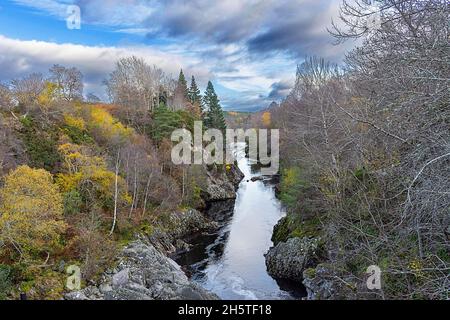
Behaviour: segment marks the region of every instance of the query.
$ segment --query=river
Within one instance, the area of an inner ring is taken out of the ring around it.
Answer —
[[[245,176],[239,187],[236,200],[212,203],[207,212],[213,219],[220,222],[221,227],[216,233],[198,235],[188,241],[194,247],[189,251],[176,258],[177,262],[181,265],[192,279],[206,289],[215,293],[222,299],[245,300],[296,299],[305,295],[300,285],[285,281],[275,280],[267,274],[264,255],[273,244],[271,240],[274,225],[286,214],[275,195],[274,185],[269,178],[264,181],[251,181],[252,177],[259,176],[259,172],[248,158],[242,157],[242,151],[237,163]]]

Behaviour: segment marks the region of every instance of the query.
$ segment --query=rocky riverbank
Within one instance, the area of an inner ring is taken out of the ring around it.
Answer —
[[[317,251],[319,248],[319,239],[299,238],[293,238],[285,242],[278,243],[275,247],[271,248],[265,256],[268,273],[275,278],[286,279],[301,282],[303,279],[303,272],[317,263]]]
[[[184,211],[174,212],[168,215],[164,220],[157,223],[149,232],[136,235],[137,240],[133,241],[122,249],[116,260],[116,265],[103,274],[97,284],[89,286],[79,291],[67,293],[64,297],[69,300],[212,300],[219,299],[216,295],[205,290],[196,284],[190,281],[179,265],[169,257],[180,251],[189,251],[190,245],[184,240],[195,234],[217,230],[220,226],[218,222],[195,209],[190,209]],[[238,167],[233,166],[222,172],[215,170],[208,171],[208,186],[202,195],[207,202],[228,200],[236,198],[236,190],[244,176]]]
[[[215,295],[208,292],[189,280],[182,270],[174,261],[163,254],[147,241],[141,239],[132,243],[125,247],[118,258],[118,263],[116,267],[106,272],[97,286],[90,286],[80,291],[68,293],[65,298],[69,300],[214,300],[219,298]]]
[[[232,199],[236,199],[236,191],[240,183],[244,177],[244,175],[238,167],[233,165],[225,169],[219,169],[215,167],[207,171],[207,186],[205,190],[202,190],[202,198],[207,202],[220,201]]]

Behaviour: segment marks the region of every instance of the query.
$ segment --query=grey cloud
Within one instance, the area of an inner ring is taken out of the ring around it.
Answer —
[[[271,85],[271,90],[267,98],[271,100],[279,101],[285,98],[289,93],[293,86],[292,82],[286,81],[278,81],[280,82],[276,82]]]
[[[223,99],[225,106],[248,109],[264,108],[273,100],[281,100],[289,91],[288,84],[281,79],[286,77],[288,61],[294,64],[309,55],[317,55],[336,62],[340,62],[345,52],[354,45],[349,41],[345,46],[334,46],[332,38],[327,31],[333,17],[337,18],[338,6],[342,0],[232,0],[221,1],[200,0],[77,0],[73,2],[81,6],[83,20],[89,23],[109,26],[114,30],[132,30],[141,32],[151,30],[147,35],[152,45],[160,40],[163,44],[153,46],[167,52],[173,51],[182,56],[193,57],[190,67],[209,69],[206,77],[219,81],[224,86],[235,81],[242,83],[228,87],[236,93],[236,98]],[[14,0],[18,2],[46,10],[41,1]],[[259,93],[247,94],[232,88],[246,88],[253,85],[258,88]],[[6,63],[6,68],[17,70],[5,72],[13,73],[19,70],[24,70],[23,66]],[[97,76],[87,74],[89,83],[93,83]],[[67,3],[66,0],[47,0],[52,3]],[[269,93],[266,96],[259,94],[265,90]]]

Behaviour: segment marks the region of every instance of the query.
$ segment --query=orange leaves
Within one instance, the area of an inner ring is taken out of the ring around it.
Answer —
[[[271,125],[271,113],[269,112],[264,112],[261,118],[262,122],[265,127],[270,127]]]

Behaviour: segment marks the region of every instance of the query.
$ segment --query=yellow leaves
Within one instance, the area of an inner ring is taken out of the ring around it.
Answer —
[[[118,142],[122,142],[134,134],[134,130],[130,128],[125,127],[122,123],[113,118],[110,113],[98,106],[92,106],[90,113],[90,125],[93,129],[97,130],[104,139],[109,140],[118,140]]]
[[[57,175],[56,181],[61,191],[65,193],[76,190],[88,187],[95,191],[97,198],[105,202],[109,201],[114,197],[115,173],[108,169],[105,160],[99,157],[93,156],[87,154],[87,149],[81,146],[67,143],[59,146],[59,151],[62,155],[64,159],[64,166],[68,173]],[[123,178],[119,176],[118,181],[119,189],[119,201],[126,203],[132,203],[127,199],[126,184]]]
[[[96,166],[102,167],[106,167],[106,163],[103,159],[99,157],[91,156],[87,155],[87,150],[85,147],[69,143],[66,143],[59,146],[58,150],[63,157],[64,161],[64,166],[66,170],[70,173],[74,173],[80,171],[83,167]]]
[[[413,260],[408,264],[408,269],[418,278],[423,278],[424,276],[422,261],[417,258]]]
[[[264,126],[266,127],[270,127],[271,125],[271,113],[269,112],[264,112],[261,119]]]
[[[62,219],[63,215],[63,200],[58,188],[53,182],[53,178],[50,173],[42,169],[32,169],[27,166],[21,166],[6,176],[4,185],[0,192],[0,242],[4,242],[23,256],[35,252],[49,252],[55,249],[59,245],[60,234],[65,231],[66,225]]]
[[[82,118],[76,117],[66,114],[64,117],[65,123],[69,126],[74,127],[80,130],[80,131],[84,131],[86,129],[86,125],[84,120]]]
[[[300,169],[296,167],[292,167],[284,170],[283,175],[283,183],[285,187],[290,188],[292,187],[297,183],[300,178]]]
[[[50,82],[46,82],[44,90],[41,93],[38,97],[38,104],[43,107],[47,108],[50,107],[51,103],[56,100],[57,96],[58,89],[58,85],[54,83]]]
[[[56,182],[57,184],[60,188],[63,193],[66,193],[76,189],[82,180],[83,176],[84,175],[80,172],[76,172],[78,173],[68,174],[58,174],[56,178]]]

